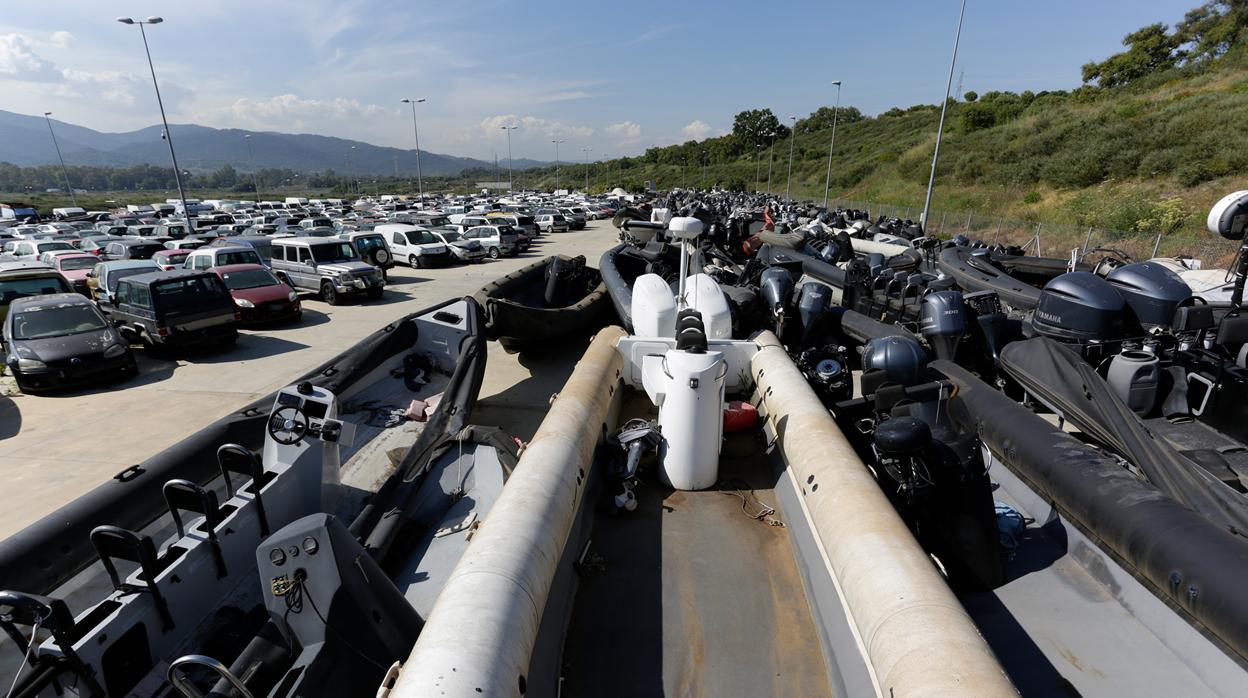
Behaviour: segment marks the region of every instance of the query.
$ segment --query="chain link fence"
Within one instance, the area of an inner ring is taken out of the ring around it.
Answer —
[[[962,233],[972,240],[981,240],[990,245],[1012,245],[1024,248],[1027,254],[1039,256],[1069,258],[1074,252],[1093,261],[1103,255],[1097,250],[1116,250],[1138,261],[1156,257],[1186,256],[1201,260],[1203,268],[1227,268],[1232,262],[1241,244],[1210,234],[1196,236],[1190,233],[1158,234],[1122,231],[1070,224],[1043,223],[968,212],[931,210],[928,233],[947,239]],[[919,221],[922,211],[921,207],[877,203],[853,200],[830,200],[830,206],[870,211],[872,217],[886,216]]]

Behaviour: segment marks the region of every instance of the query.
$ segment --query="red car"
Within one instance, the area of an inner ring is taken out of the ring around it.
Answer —
[[[72,254],[57,255],[53,260],[54,267],[69,281],[76,292],[81,293],[90,297],[90,293],[87,282],[87,275],[100,260],[96,255],[85,253],[70,253]]]
[[[252,264],[238,264],[213,267],[209,269],[221,278],[231,293],[242,323],[252,323],[301,318],[301,305],[295,290],[281,281],[262,265]]]
[[[154,253],[151,259],[159,265],[162,270],[167,271],[182,268],[183,264],[190,253],[190,250],[164,250]]]

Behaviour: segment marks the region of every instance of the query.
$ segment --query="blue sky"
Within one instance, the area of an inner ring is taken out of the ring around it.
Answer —
[[[567,139],[559,154],[566,159],[592,147],[591,160],[724,132],[740,109],[769,106],[781,119],[833,103],[832,79],[844,80],[843,103],[873,114],[894,106],[939,102],[943,93],[959,0],[847,2],[632,1],[623,3],[504,0],[477,2],[358,0],[122,0],[7,2],[0,23],[0,108],[30,114],[53,111],[56,118],[105,131],[132,130],[159,121],[137,28],[115,23],[116,15],[162,15],[166,23],[149,29],[149,39],[171,122],[331,135],[412,148],[410,115],[400,97],[427,97],[419,110],[422,149],[486,159],[507,153],[502,123],[522,125],[513,135],[514,156],[553,159],[552,138]],[[963,91],[1068,89],[1079,85],[1079,66],[1117,51],[1123,34],[1156,20],[1173,24],[1201,0],[1052,0],[1041,2],[970,0],[958,59]]]

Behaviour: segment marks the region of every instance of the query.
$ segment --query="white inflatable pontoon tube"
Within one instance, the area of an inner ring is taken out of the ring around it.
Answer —
[[[622,359],[615,346],[624,331],[616,326],[600,330],[568,379],[488,515],[444,586],[389,696],[393,698],[425,698],[429,696],[519,696],[520,678],[527,673],[548,594],[582,499],[594,450],[603,434],[602,426],[618,401]]]
[[[751,370],[767,419],[777,431],[777,442],[797,483],[819,483],[817,488],[804,484],[800,492],[857,630],[883,696],[1017,696],[1017,692],[960,603],[898,515],[847,440],[772,333],[765,332],[755,339],[761,347],[751,362]]]
[[[855,253],[862,255],[873,253],[879,253],[884,255],[886,259],[903,253],[914,248],[910,247],[912,246],[877,242],[870,240],[855,238],[851,238],[851,245]]]

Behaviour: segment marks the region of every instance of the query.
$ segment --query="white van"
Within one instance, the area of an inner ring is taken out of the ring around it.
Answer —
[[[416,225],[395,223],[379,225],[374,228],[374,232],[382,235],[397,261],[404,262],[413,268],[427,268],[433,266],[446,266],[452,259],[451,252],[443,242],[428,230]]]
[[[284,203],[288,206],[306,206],[308,203],[308,199],[301,197],[286,197]]]
[[[54,208],[52,211],[54,217],[59,220],[60,220],[87,215],[85,209],[78,207],[63,207],[61,208]]]

